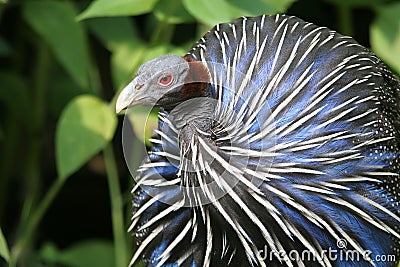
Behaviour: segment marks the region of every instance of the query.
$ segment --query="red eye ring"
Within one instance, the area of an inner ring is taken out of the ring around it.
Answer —
[[[167,86],[171,84],[172,80],[172,76],[170,74],[166,74],[162,76],[161,76],[159,80],[159,84],[164,85],[162,86]]]

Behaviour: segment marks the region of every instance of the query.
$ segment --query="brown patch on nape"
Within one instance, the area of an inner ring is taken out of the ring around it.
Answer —
[[[183,59],[189,63],[189,70],[185,80],[185,83],[181,90],[182,98],[186,100],[191,98],[205,96],[209,96],[209,92],[206,89],[207,85],[210,81],[210,75],[207,67],[202,64],[202,62],[192,59],[188,57],[183,57]]]
[[[210,81],[210,77],[209,72],[207,68],[201,61],[197,61],[188,57],[183,57],[183,59],[189,63],[189,68],[188,75],[186,79],[189,82],[195,82],[195,83],[199,82],[203,83],[207,83]]]

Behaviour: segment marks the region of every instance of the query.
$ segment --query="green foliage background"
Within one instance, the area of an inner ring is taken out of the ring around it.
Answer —
[[[127,84],[144,61],[166,53],[183,54],[214,24],[231,20],[241,16],[253,16],[264,14],[287,13],[354,37],[363,45],[369,47],[391,67],[394,72],[400,73],[400,2],[383,0],[251,0],[81,0],[30,0],[22,1],[0,0],[0,120],[0,265],[19,266],[65,266],[78,267],[127,266],[134,251],[134,241],[127,232],[130,214],[130,191],[132,181],[125,164],[121,147],[121,118],[114,113],[115,100],[119,90]],[[139,108],[129,118],[136,136],[134,146],[143,146],[142,130],[147,112]],[[151,135],[151,127],[156,124],[154,115],[145,133]],[[133,159],[137,166],[140,162],[143,154],[138,152]]]

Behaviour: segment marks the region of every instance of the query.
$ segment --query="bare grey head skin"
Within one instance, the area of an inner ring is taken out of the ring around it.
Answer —
[[[119,112],[122,110],[135,105],[156,106],[162,106],[163,99],[167,97],[173,97],[174,93],[179,92],[185,81],[185,79],[189,70],[189,63],[184,58],[174,55],[166,55],[151,60],[145,63],[139,68],[136,76],[121,92],[117,100],[116,107],[116,111]]]
[[[182,57],[174,55],[166,55],[151,60],[145,63],[140,67],[136,76],[121,92],[116,103],[116,111],[117,113],[124,109],[137,105],[169,107],[168,106],[178,102],[181,97],[181,90],[187,80],[187,78],[189,71],[189,62]]]

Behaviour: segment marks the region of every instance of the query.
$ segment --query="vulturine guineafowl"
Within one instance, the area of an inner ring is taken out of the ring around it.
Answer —
[[[400,227],[399,189],[400,161],[400,82],[375,55],[351,38],[292,16],[281,15],[265,16],[245,17],[232,22],[217,25],[200,39],[184,57],[168,55],[154,59],[142,65],[133,81],[123,90],[117,101],[117,112],[134,105],[160,106],[159,124],[153,144],[136,177],[137,184],[133,190],[133,220],[131,228],[138,243],[132,263],[142,256],[148,266],[396,266],[400,256]]]

